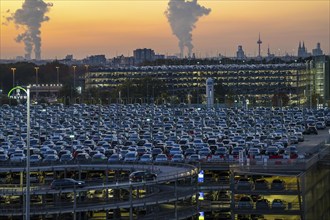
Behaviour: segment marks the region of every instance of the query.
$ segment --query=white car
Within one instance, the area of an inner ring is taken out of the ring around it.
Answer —
[[[167,162],[168,160],[167,156],[164,154],[158,154],[155,159],[155,162]]]
[[[172,160],[170,161],[175,162],[184,162],[185,160],[185,158],[183,154],[175,154],[172,158]]]
[[[14,153],[16,154],[12,154],[10,158],[10,161],[15,163],[20,162],[21,162],[25,161],[26,157],[24,154],[20,153]]]
[[[137,152],[133,151],[131,151],[125,154],[124,162],[133,162],[138,161],[138,157]]]
[[[143,155],[142,155],[139,160],[141,162],[147,162],[145,163],[149,162],[152,162],[153,160],[153,158],[151,154],[147,153]]]

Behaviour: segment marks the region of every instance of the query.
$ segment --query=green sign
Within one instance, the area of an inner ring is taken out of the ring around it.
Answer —
[[[13,88],[8,92],[8,96],[9,98],[12,97],[16,99],[22,99],[25,97],[21,95],[20,92],[22,89],[26,94],[27,92],[27,90],[20,86],[17,86]],[[11,96],[14,91],[16,91],[16,95],[15,96]]]

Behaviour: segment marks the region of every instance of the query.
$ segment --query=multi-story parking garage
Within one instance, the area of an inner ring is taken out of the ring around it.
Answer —
[[[49,165],[44,164],[31,167],[30,212],[32,219],[91,219],[99,217],[103,217],[103,219],[124,218],[134,219],[141,218],[148,218],[153,219],[156,214],[162,205],[167,206],[173,206],[173,213],[180,218],[184,218],[192,216],[197,213],[197,207],[191,199],[196,196],[197,191],[196,182],[197,168],[191,165],[162,166],[158,165],[124,164],[67,164]],[[1,206],[0,211],[1,219],[21,219],[24,214],[24,196],[26,192],[24,166],[7,166],[3,165],[1,169],[1,178],[2,182],[0,191],[1,201]],[[49,186],[53,179],[64,178],[68,177],[86,181],[86,186],[82,188],[75,187],[59,189],[53,189]],[[133,170],[150,170],[158,174],[157,179],[152,181],[128,182],[128,175]],[[191,205],[182,207],[183,202]],[[168,212],[165,216],[172,216]]]
[[[242,96],[247,97],[252,96],[261,100],[280,92],[291,95],[292,100],[302,99],[303,91],[307,84],[306,64],[285,64],[263,65],[228,65],[206,66],[177,66],[155,67],[136,67],[90,71],[86,76],[86,88],[96,87],[103,88],[114,88],[120,85],[127,79],[137,79],[147,77],[152,77],[163,81],[170,94],[180,92],[190,93],[194,90],[200,90],[200,93],[204,94],[205,80],[211,77],[218,83],[231,90],[237,97]]]
[[[320,161],[324,156],[329,155],[329,147],[323,144],[313,149],[316,153],[309,158],[292,160],[264,160],[218,161],[187,164],[175,164],[171,163],[157,164],[140,164],[124,163],[116,164],[98,163],[78,164],[74,163],[64,164],[36,164],[31,167],[30,212],[32,219],[198,219],[227,219],[326,219],[330,216],[329,209],[329,185],[330,171],[328,161]],[[24,205],[26,189],[25,184],[25,168],[23,163],[19,164],[2,164],[0,171],[1,179],[0,199],[1,204],[0,211],[1,219],[21,219],[24,214]],[[52,189],[49,185],[53,179],[64,178],[68,177],[86,181],[86,185],[82,188],[75,187],[62,189]],[[157,179],[148,181],[134,182],[128,182],[128,174],[135,170],[149,170],[158,174]]]
[[[96,87],[106,89],[112,89],[121,85],[126,79],[138,79],[148,77],[155,78],[161,80],[167,89],[169,94],[174,94],[183,93],[188,94],[196,90],[200,94],[205,94],[205,83],[208,78],[213,78],[216,84],[220,84],[230,91],[228,97],[237,101],[249,98],[255,102],[267,104],[272,96],[276,94],[286,94],[289,98],[289,104],[296,105],[312,105],[313,98],[318,97],[318,104],[326,104],[329,97],[329,62],[323,57],[317,57],[312,61],[306,61],[306,63],[279,64],[229,65],[198,65],[176,66],[156,66],[115,68],[103,69],[95,69],[88,72],[85,77],[85,85],[86,89]],[[130,103],[129,96],[125,102]],[[187,100],[180,100],[186,103]]]

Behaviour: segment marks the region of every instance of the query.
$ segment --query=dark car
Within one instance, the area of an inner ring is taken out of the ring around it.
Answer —
[[[266,199],[261,199],[257,201],[256,204],[256,209],[269,209],[270,207],[270,202]]]
[[[253,186],[253,182],[249,180],[251,179],[247,178],[243,178],[243,177],[239,179],[237,183],[237,190],[251,190]]]
[[[318,133],[317,128],[314,126],[309,126],[303,131],[303,135],[304,134],[308,135],[313,134],[317,135]]]
[[[50,186],[51,189],[55,189],[70,188],[79,187],[83,187],[85,186],[85,182],[83,181],[78,181],[71,178],[65,178],[63,179],[59,179],[53,180],[53,181]]]
[[[151,172],[145,171],[134,171],[136,172],[132,172],[129,176],[129,180],[133,182],[136,182],[150,180],[155,180],[157,178],[157,174]]]
[[[253,199],[252,201],[251,197],[247,196],[242,196],[244,197],[241,197],[238,203],[238,208],[241,209],[252,209],[254,205],[253,204]]]
[[[271,189],[274,190],[284,190],[285,188],[285,181],[280,179],[274,179],[271,184]]]
[[[268,190],[269,188],[269,184],[267,180],[263,179],[259,179],[255,180],[255,190]]]

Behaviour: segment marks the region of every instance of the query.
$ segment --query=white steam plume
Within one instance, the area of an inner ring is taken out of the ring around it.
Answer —
[[[49,17],[44,15],[49,11],[49,7],[51,7],[53,3],[46,3],[42,0],[25,0],[23,4],[21,9],[17,9],[11,16],[7,17],[8,22],[12,21],[19,27],[23,27],[26,31],[23,33],[18,35],[15,40],[18,42],[23,42],[25,46],[25,59],[31,59],[32,50],[34,49],[35,57],[37,60],[41,59],[41,40],[40,33],[41,23],[49,20]]]
[[[168,4],[168,8],[165,14],[171,26],[173,34],[179,39],[180,56],[183,57],[184,47],[187,47],[188,51],[188,57],[191,57],[193,47],[192,40],[192,31],[195,27],[195,24],[201,16],[209,14],[211,10],[202,6],[197,3],[197,0],[188,1],[184,0],[171,0]]]

